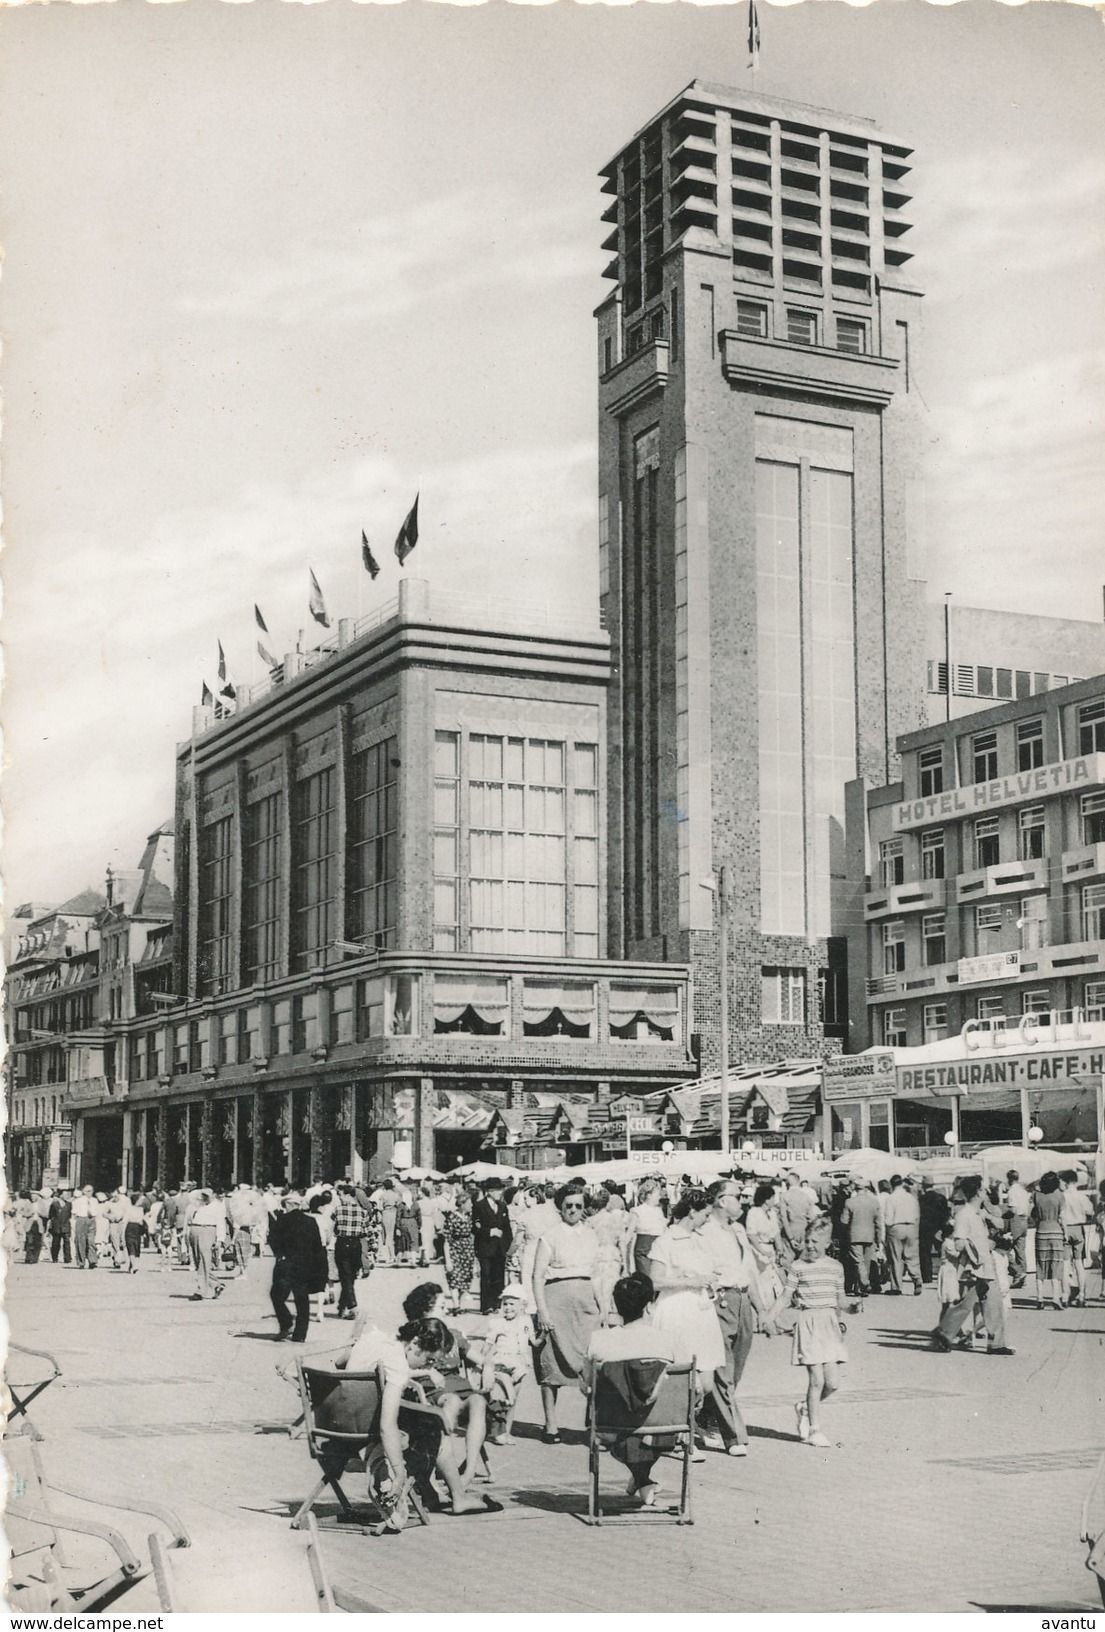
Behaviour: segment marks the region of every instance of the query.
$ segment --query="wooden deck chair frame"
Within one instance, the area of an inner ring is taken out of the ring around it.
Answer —
[[[16,1354],[42,1360],[51,1368],[49,1375],[36,1382],[28,1384],[11,1382],[10,1375],[7,1380],[10,1403],[8,1426],[19,1417],[25,1418],[27,1430],[36,1439],[42,1439],[40,1431],[36,1428],[27,1414],[27,1407],[47,1388],[62,1375],[62,1370],[54,1356],[45,1351],[38,1351],[17,1343],[8,1343],[8,1356]],[[19,1389],[27,1390],[20,1394]]]
[[[696,1367],[693,1359],[688,1365],[668,1365],[653,1405],[633,1429],[603,1423],[596,1408],[597,1386],[603,1367],[597,1367],[595,1379],[587,1395],[587,1408],[589,1475],[588,1511],[583,1521],[590,1525],[641,1523],[658,1524],[662,1523],[693,1524],[692,1503],[692,1459],[694,1447],[696,1392]],[[611,1437],[628,1437],[630,1433],[644,1438],[675,1435],[681,1452],[681,1478],[678,1504],[664,1508],[640,1508],[614,1514],[603,1513],[601,1487],[602,1453]]]
[[[374,1494],[373,1464],[379,1470],[383,1454],[378,1435],[379,1384],[376,1372],[362,1373],[310,1367],[297,1356],[296,1369],[303,1412],[304,1436],[312,1460],[318,1465],[321,1476],[292,1519],[292,1529],[307,1528],[317,1500],[328,1487],[338,1499],[343,1521],[355,1520],[354,1506],[340,1483],[352,1461],[365,1472],[368,1486],[364,1501],[376,1516],[373,1525],[359,1527],[367,1534],[389,1521],[390,1512]],[[347,1400],[352,1420],[361,1419],[354,1428],[342,1427],[342,1415],[335,1416],[334,1392],[342,1391],[346,1385],[361,1385],[366,1398],[353,1407]],[[429,1523],[422,1503],[409,1484],[404,1494],[418,1522]]]
[[[306,1526],[308,1534],[307,1555],[312,1575],[319,1612],[379,1613],[378,1608],[350,1592],[340,1584],[332,1583],[326,1566],[318,1524],[313,1513],[309,1513]]]

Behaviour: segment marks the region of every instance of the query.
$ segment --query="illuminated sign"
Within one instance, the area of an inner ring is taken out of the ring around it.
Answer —
[[[901,831],[946,820],[973,816],[1034,798],[1084,789],[1105,782],[1105,753],[1095,753],[998,779],[972,784],[936,795],[898,803],[892,810],[892,830]]]

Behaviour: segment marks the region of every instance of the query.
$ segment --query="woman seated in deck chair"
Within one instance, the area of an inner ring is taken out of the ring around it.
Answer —
[[[357,1336],[344,1358],[344,1370],[377,1374],[381,1395],[379,1439],[390,1467],[394,1492],[402,1490],[409,1476],[426,1507],[452,1517],[503,1511],[501,1504],[469,1493],[463,1485],[441,1411],[427,1401],[425,1389],[416,1382],[415,1374],[435,1376],[434,1365],[451,1348],[452,1340],[447,1327],[436,1318],[407,1321],[394,1336],[368,1327]],[[452,1506],[444,1507],[430,1481],[435,1466],[447,1485]]]
[[[613,1303],[623,1325],[598,1329],[590,1340],[580,1386],[587,1390],[593,1388],[598,1367],[617,1362],[648,1360],[671,1363],[675,1358],[670,1334],[654,1328],[645,1318],[657,1295],[650,1277],[637,1272],[617,1281],[613,1289]],[[661,1486],[651,1478],[656,1459],[675,1444],[674,1436],[652,1436],[647,1440],[631,1433],[611,1436],[607,1445],[612,1456],[626,1466],[631,1476],[626,1492],[646,1506],[654,1506]],[[643,1416],[662,1377],[664,1368],[647,1369],[626,1365],[619,1369],[619,1392],[628,1423],[636,1413]]]

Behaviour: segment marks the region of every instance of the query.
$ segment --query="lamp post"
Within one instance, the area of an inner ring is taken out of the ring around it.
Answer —
[[[719,957],[720,1001],[720,1148],[723,1155],[730,1152],[729,1102],[729,1040],[728,973],[729,907],[725,867],[721,866],[712,879],[701,881],[701,885],[717,895],[720,940]]]

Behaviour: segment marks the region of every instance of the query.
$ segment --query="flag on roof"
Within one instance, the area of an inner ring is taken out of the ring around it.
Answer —
[[[268,634],[269,632],[265,621],[258,605],[255,603],[254,611],[257,625],[262,632]]]
[[[262,641],[258,640],[257,645],[257,650],[263,662],[270,668],[274,668],[278,666],[276,658],[271,654]]]
[[[418,540],[418,512],[419,496],[416,495],[415,501],[402,526],[395,542],[395,554],[402,565],[416,545]]]
[[[227,677],[227,669],[224,651],[221,640],[217,642],[218,646],[218,677],[220,681],[225,681]]]
[[[204,681],[202,686],[201,699],[201,707],[212,707],[214,700],[212,692],[208,684]]]
[[[749,0],[748,27],[748,49],[752,65],[755,69],[759,65],[760,33],[756,0]]]
[[[235,703],[237,699],[236,688],[228,680],[220,690],[218,695],[220,700],[226,702]]]
[[[362,529],[362,559],[364,567],[374,581],[378,575],[380,568],[371,551],[366,533]]]
[[[313,569],[309,569],[310,573],[310,585],[309,610],[312,617],[325,628],[330,628],[330,623],[321,589]]]

